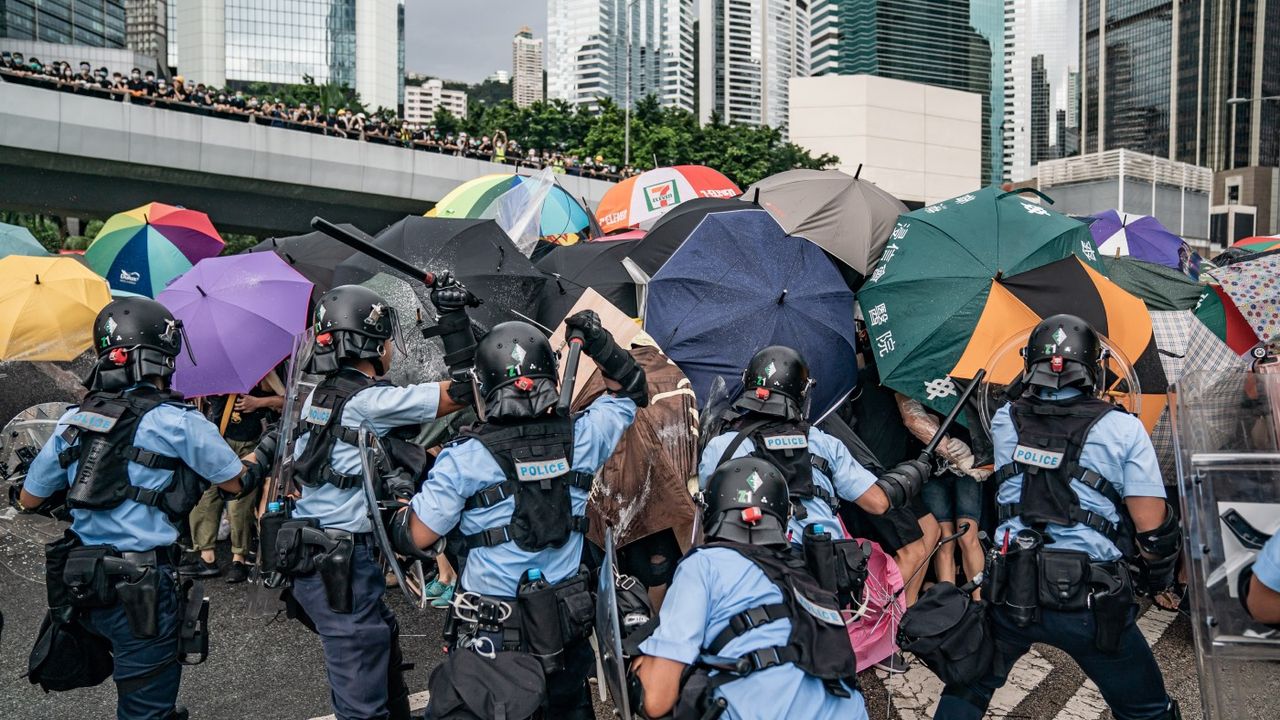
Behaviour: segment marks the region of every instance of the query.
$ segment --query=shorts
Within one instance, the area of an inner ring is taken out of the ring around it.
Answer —
[[[981,519],[982,503],[982,490],[980,484],[970,476],[947,472],[933,478],[924,485],[921,495],[924,504],[939,522],[952,522],[959,518],[967,518],[975,521]]]
[[[923,538],[923,533],[918,519],[930,513],[918,498],[913,498],[908,506],[890,510],[882,515],[873,515],[863,510],[853,503],[841,503],[840,515],[852,537],[864,538],[877,542],[886,553],[894,555],[902,548]]]

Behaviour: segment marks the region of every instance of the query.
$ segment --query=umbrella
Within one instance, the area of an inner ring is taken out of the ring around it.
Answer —
[[[749,188],[743,198],[755,201],[771,213],[786,232],[812,241],[857,272],[865,276],[878,259],[888,241],[898,216],[909,211],[903,203],[874,184],[836,170],[814,170],[798,169],[784,172],[765,178]]]
[[[1151,310],[1189,310],[1198,303],[1204,286],[1178,271],[1161,265],[1140,260],[1130,256],[1102,256],[1102,263],[1108,278],[1130,293],[1141,298]]]
[[[444,361],[444,351],[439,341],[433,342],[423,337],[422,331],[433,324],[432,315],[427,313],[413,286],[403,278],[384,273],[378,273],[361,284],[377,292],[397,313],[401,340],[396,346],[397,354],[384,378],[397,386],[438,380],[447,376],[447,367]]]
[[[11,255],[0,259],[0,340],[0,361],[71,361],[93,345],[92,324],[97,314],[111,299],[107,284],[79,261],[71,258]]]
[[[4,223],[0,223],[0,257],[12,255],[39,256],[46,256],[50,254],[26,227]]]
[[[428,216],[446,218],[492,219],[496,216],[498,198],[508,191],[524,182],[528,178],[514,174],[492,174],[479,177],[461,184],[448,193],[428,212]],[[540,219],[540,235],[545,238],[582,233],[591,224],[588,212],[560,186],[556,184],[543,202]]]
[[[1088,227],[1102,255],[1115,257],[1128,256],[1183,271],[1189,270],[1192,266],[1192,251],[1184,240],[1168,230],[1154,217],[1108,210],[1093,216],[1095,220]]]
[[[1222,288],[1212,285],[1203,289],[1200,299],[1193,309],[1195,317],[1215,336],[1234,352],[1241,356],[1248,354],[1261,344],[1254,330]]]
[[[313,293],[317,296],[335,287],[333,280],[335,266],[352,256],[353,250],[348,246],[319,231],[301,235],[267,239],[248,249],[249,253],[274,252],[314,285]],[[373,240],[353,225],[341,223],[341,227],[372,242]]]
[[[864,590],[865,611],[861,618],[847,625],[847,631],[857,659],[857,668],[859,672],[871,667],[897,651],[896,638],[899,624],[905,610],[900,595],[904,582],[897,564],[877,543],[865,541],[871,549],[867,565],[867,577]]]
[[[183,323],[190,349],[198,364],[193,365],[185,352],[177,358],[173,383],[175,390],[189,397],[249,392],[260,380],[291,352],[294,337],[305,330],[312,284],[282,259],[272,253],[255,253],[203,259],[157,297]]]
[[[1280,254],[1268,254],[1263,256],[1239,261],[1214,271],[1213,276],[1227,296],[1231,299],[1259,340],[1267,344],[1275,343],[1280,337]]]
[[[1086,225],[1008,192],[990,186],[901,216],[873,273],[859,292],[859,301],[866,321],[882,383],[945,414],[958,394],[946,377],[947,370],[954,367],[968,344],[998,278],[1012,276],[1073,255],[1100,269],[1094,244]],[[1005,330],[1012,332],[1035,324],[1034,314],[1027,314]]]
[[[596,209],[596,216],[604,233],[629,227],[646,227],[675,206],[698,197],[731,198],[741,194],[740,188],[718,171],[699,165],[680,165],[680,166],[656,168],[622,181],[607,191]]]
[[[485,302],[471,311],[471,317],[486,326],[518,318],[512,311],[536,317],[539,301],[546,279],[517,249],[501,228],[493,220],[449,219],[409,216],[378,234],[375,240],[377,245],[421,268],[434,272],[447,270]],[[357,254],[337,266],[334,275],[335,285],[361,283],[389,269],[364,254]],[[434,323],[434,312],[427,301],[427,291],[418,278],[410,278],[392,270],[394,275],[411,281]]]
[[[627,256],[628,263],[641,271],[642,277],[651,278],[691,233],[708,213],[744,210],[744,205],[736,200],[720,198],[698,198],[683,203],[660,218],[645,234],[642,240]]]
[[[758,349],[775,343],[795,348],[806,360],[817,383],[810,393],[814,420],[838,405],[857,383],[853,296],[830,259],[813,243],[785,234],[775,219],[763,210],[747,208],[734,212],[709,214],[650,282],[645,329],[688,376],[700,401],[706,404],[714,378],[723,377],[731,392],[740,386],[742,369]]]
[[[639,240],[644,238],[647,234],[647,230],[635,229],[630,229],[604,236],[588,239],[587,242],[610,242],[620,240]]]
[[[543,292],[537,320],[549,327],[555,327],[566,317],[585,289],[592,288],[629,317],[638,316],[636,284],[620,262],[637,241],[633,240],[616,240],[609,242],[582,243],[557,249],[536,263],[536,267],[549,277]]]
[[[1244,238],[1232,244],[1232,248],[1240,248],[1252,253],[1266,252],[1272,250],[1280,249],[1280,235],[1275,235],[1271,236],[1256,236]]]
[[[84,258],[92,269],[107,280],[113,289],[153,297],[175,278],[185,272],[202,259],[215,256],[221,252],[224,242],[204,213],[157,203],[151,203],[142,207],[114,215],[105,223],[85,253]]]

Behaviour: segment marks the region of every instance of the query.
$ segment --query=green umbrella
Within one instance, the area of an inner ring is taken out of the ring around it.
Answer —
[[[1131,256],[1115,257],[1103,254],[1102,259],[1108,278],[1130,293],[1142,299],[1149,309],[1155,311],[1167,311],[1190,310],[1198,303],[1204,287],[1181,272],[1165,266],[1139,260]]]
[[[994,282],[1075,255],[1085,264],[1102,273],[1095,245],[1086,224],[1012,193],[991,186],[900,216],[875,270],[858,295],[882,383],[943,411],[955,400],[956,388],[946,377],[962,356],[995,287],[1006,296],[1009,292]],[[1033,314],[1008,322],[1034,324]],[[1023,328],[1008,327],[1011,334]]]
[[[26,227],[4,223],[0,223],[0,257],[12,255],[39,256],[46,256],[50,254]]]

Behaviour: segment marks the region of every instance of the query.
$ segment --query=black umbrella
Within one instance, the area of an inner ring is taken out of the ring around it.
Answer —
[[[741,199],[708,198],[697,198],[679,204],[660,218],[648,232],[628,254],[627,258],[648,276],[653,277],[666,261],[692,232],[707,214],[715,212],[757,209],[757,205],[744,203]]]
[[[247,252],[275,252],[314,285],[313,298],[336,286],[333,280],[335,267],[352,255],[353,249],[320,232],[312,232],[307,234],[277,238],[269,238],[248,249]],[[341,224],[343,228],[372,240],[359,229],[349,224]]]
[[[544,288],[538,321],[549,327],[558,327],[588,286],[593,289],[627,315],[635,317],[638,313],[635,283],[620,262],[640,240],[592,241],[557,248],[537,263],[536,267],[549,277]]]
[[[546,279],[514,245],[503,230],[493,220],[436,218],[409,216],[378,234],[374,240],[374,244],[420,268],[433,272],[449,271],[484,303],[470,312],[472,318],[489,327],[503,321],[519,319],[512,311],[536,317],[539,300]],[[430,308],[428,291],[419,278],[412,278],[389,268],[367,255],[355,254],[335,268],[334,284],[356,284],[365,282],[381,271],[412,280],[425,308]]]

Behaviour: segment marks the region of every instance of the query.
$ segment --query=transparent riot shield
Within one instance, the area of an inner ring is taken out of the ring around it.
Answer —
[[[19,473],[25,473],[26,468],[46,442],[51,438],[58,421],[71,405],[64,402],[50,402],[34,405],[22,411],[8,422],[0,432],[0,477],[6,478]]]
[[[1252,621],[1240,601],[1237,584],[1241,571],[1253,562],[1264,538],[1280,529],[1280,374],[1217,368],[1205,368],[1185,372],[1169,395],[1186,542],[1184,549],[1189,571],[1188,586],[1204,716],[1206,720],[1280,718],[1280,632]]]

